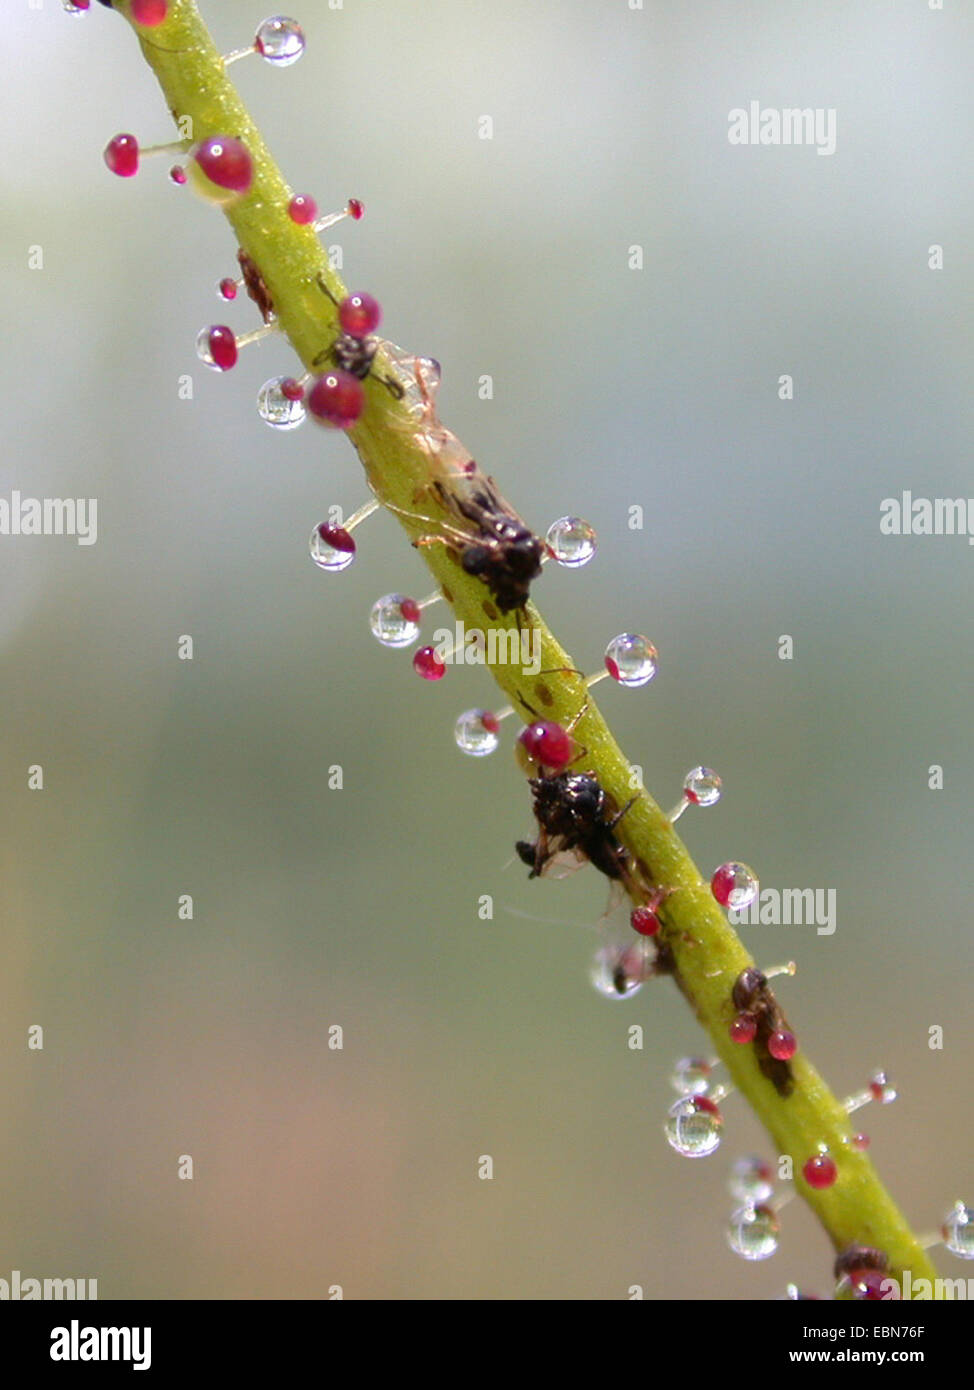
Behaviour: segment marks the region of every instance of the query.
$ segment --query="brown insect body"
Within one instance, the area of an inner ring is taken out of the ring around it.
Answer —
[[[400,399],[407,399],[413,420],[409,432],[428,454],[430,479],[426,489],[449,516],[448,522],[426,517],[434,531],[415,544],[444,543],[456,553],[465,572],[483,580],[502,614],[521,609],[528,601],[532,581],[540,575],[545,546],[497,490],[491,478],[484,474],[457,437],[439,421],[433,399],[439,368],[432,360],[411,356],[387,342],[381,345],[396,365],[402,379],[386,378],[386,383]]]

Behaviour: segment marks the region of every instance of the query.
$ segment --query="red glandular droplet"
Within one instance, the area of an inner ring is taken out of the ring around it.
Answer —
[[[112,138],[105,148],[103,158],[110,171],[120,177],[133,177],[139,170],[139,142],[135,136],[127,133],[120,133]]]
[[[364,392],[361,382],[347,371],[336,369],[325,374],[316,381],[307,396],[307,407],[314,417],[321,423],[334,428],[347,429],[357,421],[363,410],[365,401]]]
[[[318,208],[314,199],[309,195],[295,195],[290,201],[288,207],[288,214],[291,220],[299,225],[307,225],[313,223],[318,215]]]
[[[164,21],[167,15],[167,0],[131,0],[131,10],[132,18],[143,27],[155,27]]]
[[[356,544],[352,535],[343,527],[323,522],[317,528],[318,534],[322,541],[333,549],[344,553],[355,554],[356,550]]]
[[[345,298],[339,307],[339,322],[344,332],[356,339],[363,339],[376,330],[382,318],[380,305],[374,297],[366,293],[356,293]]]
[[[636,932],[645,936],[651,936],[658,933],[660,926],[660,922],[654,911],[646,906],[638,906],[631,913],[631,925]]]
[[[419,604],[415,599],[409,598],[404,598],[400,604],[400,611],[404,620],[408,623],[413,624],[418,624],[421,620],[421,610]]]
[[[750,1015],[742,1013],[733,1020],[729,1027],[729,1035],[734,1043],[745,1044],[752,1042],[756,1034],[756,1020]]]
[[[445,674],[446,666],[433,647],[428,646],[418,650],[413,657],[413,668],[420,677],[426,680],[435,681],[441,679]]]
[[[837,1177],[837,1170],[835,1162],[829,1154],[818,1154],[807,1160],[803,1166],[802,1173],[809,1186],[815,1189],[824,1189],[833,1185]]]
[[[767,1046],[769,1054],[777,1060],[784,1061],[790,1060],[794,1055],[797,1049],[797,1040],[793,1034],[786,1030],[775,1030],[768,1039]]]
[[[215,325],[209,331],[207,338],[207,343],[210,355],[216,368],[222,371],[228,371],[234,367],[238,359],[238,351],[235,335],[229,327],[222,325]]]
[[[193,156],[199,168],[209,181],[218,187],[239,194],[247,192],[253,181],[253,162],[247,146],[234,137],[221,135],[208,138],[197,146]]]
[[[572,738],[563,727],[556,723],[548,721],[536,721],[524,729],[519,736],[519,740],[531,759],[544,766],[555,769],[562,769],[571,760],[573,752]]]

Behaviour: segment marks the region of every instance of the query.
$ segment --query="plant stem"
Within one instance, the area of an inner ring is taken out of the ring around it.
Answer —
[[[662,940],[672,953],[677,980],[734,1082],[768,1130],[780,1155],[792,1155],[797,1189],[814,1210],[838,1251],[856,1242],[883,1250],[897,1279],[909,1268],[914,1279],[935,1279],[935,1269],[882,1184],[869,1158],[849,1145],[852,1126],[844,1108],[800,1050],[793,1060],[794,1091],[783,1097],[758,1068],[754,1047],[732,1043],[727,1028],[735,1013],[730,994],[737,976],[753,963],[666,815],[642,788],[615,832],[653,883],[672,891],[660,910]],[[281,326],[307,368],[337,337],[335,302],[347,292],[313,229],[295,225],[286,213],[290,192],[226,71],[193,0],[172,0],[167,20],[153,30],[137,30],[144,55],[157,78],[175,119],[191,118],[194,139],[231,134],[247,143],[257,172],[251,192],[223,209],[243,250],[260,270]],[[499,616],[482,581],[463,572],[452,549],[431,544],[420,551],[460,620],[469,628],[529,626],[541,635],[542,675],[531,675],[515,664],[492,665],[493,677],[527,718],[532,710],[566,725],[577,715],[583,695],[573,660],[550,632],[532,602],[523,613]],[[366,384],[367,404],[361,421],[349,432],[377,498],[390,507],[413,541],[429,532],[429,525],[412,515],[429,478],[429,456],[416,437],[416,422],[382,382],[382,354]],[[633,798],[632,770],[592,698],[575,731],[587,751],[586,764],[619,807]],[[831,1189],[813,1190],[801,1176],[802,1163],[825,1143],[838,1164],[839,1178]],[[433,515],[436,506],[424,495],[421,511]],[[127,15],[127,0],[118,0],[115,8]]]

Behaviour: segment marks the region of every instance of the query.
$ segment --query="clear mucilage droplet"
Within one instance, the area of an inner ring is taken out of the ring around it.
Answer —
[[[276,429],[286,431],[296,428],[302,424],[308,415],[302,400],[290,398],[281,389],[282,383],[291,380],[287,377],[275,377],[264,383],[258,392],[257,407],[260,418],[268,425]]]
[[[694,1158],[708,1156],[718,1148],[721,1140],[722,1117],[717,1106],[705,1096],[684,1096],[670,1107],[664,1127],[667,1139],[673,1149],[682,1156]]]
[[[728,1186],[732,1196],[742,1203],[749,1204],[759,1204],[768,1200],[773,1194],[772,1170],[769,1164],[757,1156],[747,1156],[737,1159],[733,1164],[728,1182]]]
[[[699,766],[689,771],[684,780],[684,789],[687,799],[695,805],[701,807],[708,807],[714,804],[720,799],[722,787],[720,776],[711,769]]]
[[[964,1259],[974,1259],[974,1209],[958,1201],[945,1219],[942,1229],[945,1247],[953,1254]]]
[[[605,650],[604,663],[611,677],[623,686],[636,687],[646,684],[655,677],[658,667],[658,653],[652,643],[643,635],[626,633],[614,637]]]
[[[673,1089],[680,1095],[687,1096],[700,1095],[706,1092],[710,1083],[712,1068],[709,1062],[701,1058],[682,1058],[675,1064],[670,1080]]]
[[[455,725],[454,736],[458,749],[471,756],[485,756],[494,752],[499,745],[498,722],[495,715],[489,711],[478,709],[470,709],[459,715]]]
[[[261,57],[277,66],[283,67],[293,65],[302,55],[305,48],[305,38],[302,28],[296,20],[283,16],[274,16],[263,21],[258,28],[255,38],[254,47]]]
[[[572,568],[584,566],[593,558],[597,550],[597,536],[593,527],[581,518],[573,517],[563,517],[553,522],[546,534],[546,542],[549,552],[559,565]]]
[[[329,526],[323,523],[312,531],[309,543],[311,558],[318,567],[329,572],[340,572],[353,563],[356,554],[354,543],[349,535],[350,547],[345,541],[345,533],[339,528]],[[333,539],[339,543],[333,544]]]
[[[606,945],[597,950],[590,972],[590,979],[597,991],[605,998],[616,1000],[632,997],[642,986],[647,977],[647,957],[642,941],[621,946]]]
[[[734,861],[719,866],[712,877],[711,886],[714,897],[723,906],[731,910],[741,911],[748,907],[758,896],[760,890],[759,879],[747,865]]]
[[[403,595],[395,593],[386,595],[375,602],[371,610],[369,622],[372,633],[382,645],[392,648],[406,647],[416,640],[420,631],[420,624],[412,610],[416,602]]]
[[[732,1213],[728,1223],[727,1236],[731,1249],[742,1258],[753,1261],[763,1260],[774,1254],[778,1247],[779,1221],[771,1206],[746,1203]]]

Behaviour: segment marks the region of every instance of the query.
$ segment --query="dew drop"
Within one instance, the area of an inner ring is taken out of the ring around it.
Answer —
[[[705,1059],[685,1056],[676,1063],[670,1077],[670,1083],[677,1094],[684,1096],[701,1095],[705,1093],[709,1085],[712,1068],[710,1063]]]
[[[641,942],[624,946],[604,946],[597,951],[590,972],[590,979],[596,990],[605,998],[616,1000],[632,997],[641,988],[647,977],[647,958]]]
[[[478,757],[489,755],[499,747],[498,720],[492,712],[480,709],[471,709],[461,714],[457,719],[454,730],[454,736],[457,746],[466,754]]]
[[[402,594],[394,593],[384,596],[375,602],[371,610],[369,621],[372,633],[382,645],[392,648],[406,647],[417,639],[420,629],[420,624],[414,611],[415,601]]]
[[[742,1258],[753,1261],[766,1259],[775,1253],[778,1247],[779,1222],[773,1210],[770,1206],[747,1203],[733,1212],[728,1223],[727,1236],[731,1249]]]
[[[699,766],[689,771],[684,780],[684,789],[687,799],[699,807],[708,807],[714,804],[720,799],[722,787],[720,776],[711,769]]]
[[[312,531],[309,544],[311,558],[318,567],[330,572],[339,572],[348,567],[355,559],[356,547],[353,538],[344,528],[327,523],[322,523]]]
[[[718,1148],[721,1137],[722,1117],[716,1104],[704,1096],[685,1096],[670,1107],[664,1128],[668,1142],[675,1151],[683,1156],[692,1158],[708,1156]]]
[[[90,0],[62,0],[63,9],[67,13],[77,17],[82,15],[87,12],[90,6]]]
[[[275,16],[265,20],[259,25],[255,38],[254,47],[261,57],[277,66],[284,67],[292,65],[302,56],[305,48],[305,38],[302,28],[296,20],[283,16]]]
[[[741,1202],[747,1204],[758,1204],[767,1201],[773,1193],[772,1170],[769,1164],[757,1156],[750,1155],[736,1160],[732,1166],[728,1184],[731,1195]]]
[[[559,565],[572,568],[584,566],[594,557],[597,549],[597,535],[594,529],[588,522],[576,517],[562,517],[554,522],[549,528],[546,534],[546,542],[549,552]]]
[[[614,680],[625,687],[638,687],[651,681],[657,673],[658,653],[652,643],[642,635],[626,633],[616,636],[607,646],[604,658],[606,668]]]
[[[737,862],[728,862],[718,867],[712,876],[711,885],[713,896],[719,904],[732,910],[740,911],[747,907],[757,898],[759,891],[759,882],[756,876],[748,866]]]
[[[953,1254],[964,1259],[974,1259],[974,1210],[958,1201],[945,1219],[942,1229],[945,1247]]]
[[[293,379],[285,376],[272,378],[263,384],[258,393],[257,400],[257,408],[259,416],[268,426],[285,431],[296,428],[304,422],[307,413],[302,398],[295,399],[287,395],[282,388],[283,384]]]

